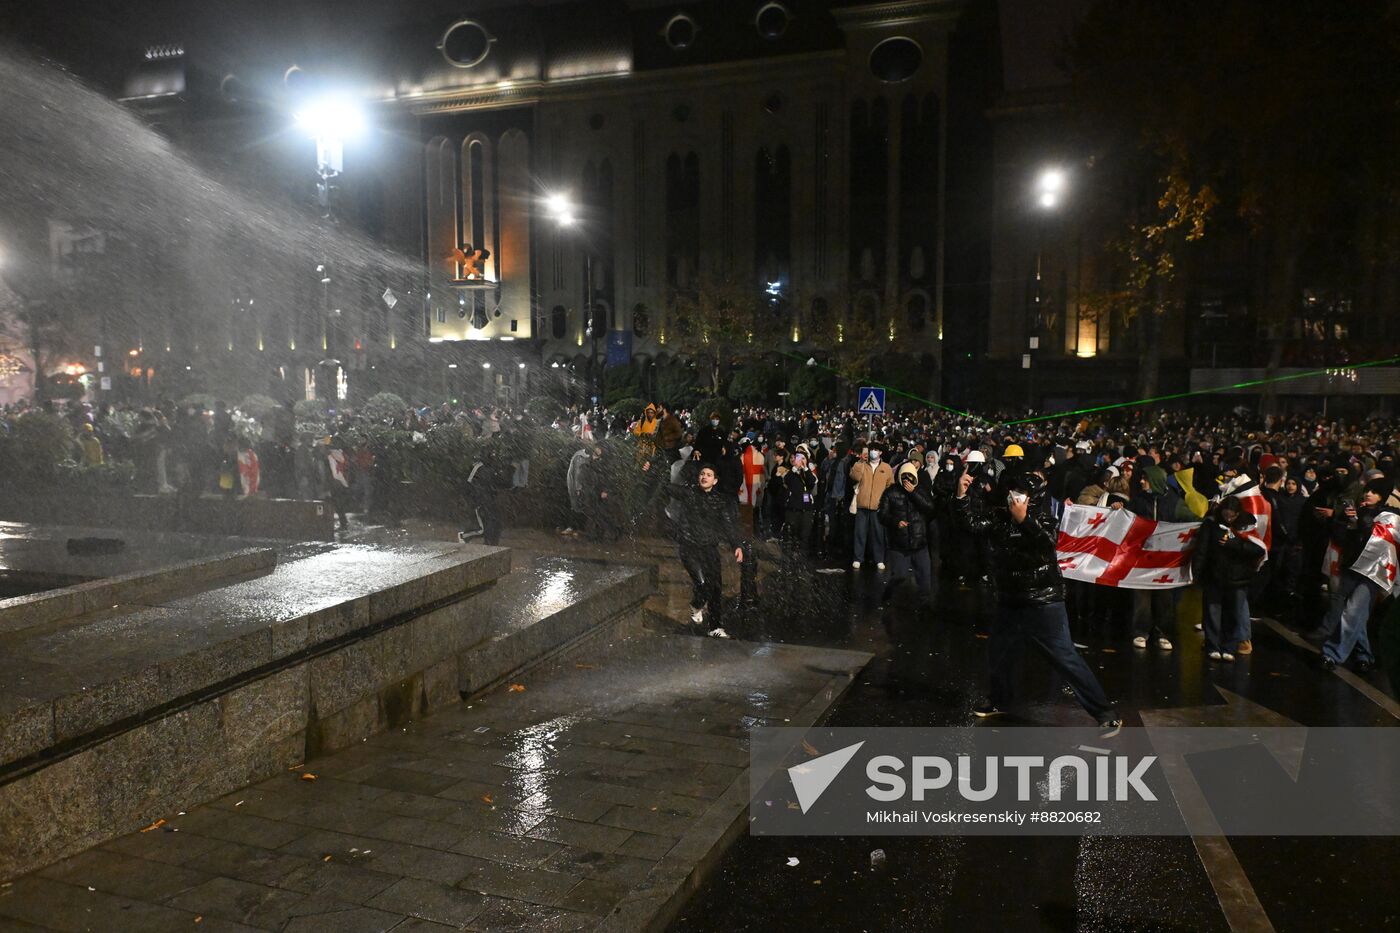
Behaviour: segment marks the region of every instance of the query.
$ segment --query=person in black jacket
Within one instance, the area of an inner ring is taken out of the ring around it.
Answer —
[[[922,605],[931,606],[933,601],[932,568],[928,547],[929,527],[936,515],[934,500],[920,484],[920,470],[913,462],[905,462],[897,470],[897,483],[883,495],[878,511],[880,521],[885,525],[887,538],[887,555],[890,573],[884,589],[882,603],[890,598],[898,584],[908,577],[912,568]]]
[[[789,529],[795,544],[795,551],[799,553],[810,546],[817,499],[817,474],[808,464],[806,456],[801,452],[794,454],[791,467],[783,479],[786,491],[785,511]]]
[[[1250,618],[1248,593],[1261,560],[1265,557],[1263,545],[1257,538],[1243,536],[1255,526],[1254,518],[1244,510],[1238,498],[1231,496],[1222,500],[1200,527],[1192,563],[1193,576],[1202,585],[1203,627],[1206,653],[1213,660],[1233,661],[1241,643],[1249,639]]]
[[[1063,583],[1055,549],[1056,533],[1052,518],[1036,499],[1043,498],[1045,483],[1036,473],[1023,475],[1007,489],[1006,505],[974,510],[968,494],[975,478],[966,474],[960,479],[953,508],[962,530],[988,542],[991,549],[999,610],[989,643],[990,699],[973,711],[980,719],[1003,713],[1015,698],[1014,681],[1018,659],[1026,642],[1035,644],[1069,685],[1083,708],[1098,721],[1105,738],[1117,734],[1122,724],[1095,675],[1077,652],[1070,636]]]
[[[717,548],[720,543],[733,550],[736,563],[742,566],[746,548],[739,531],[737,498],[719,492],[716,468],[711,463],[701,463],[693,484],[666,487],[675,500],[673,511],[680,559],[692,582],[691,619],[697,625],[702,624],[708,612],[711,637],[728,637],[721,624],[723,606],[721,564]]]
[[[1327,671],[1347,662],[1354,652],[1358,671],[1368,672],[1375,667],[1375,657],[1370,646],[1367,627],[1371,609],[1385,593],[1374,580],[1353,568],[1375,530],[1376,520],[1393,490],[1392,482],[1382,477],[1367,481],[1359,504],[1341,499],[1331,525],[1331,539],[1340,549],[1340,576],[1333,590],[1328,615],[1323,624],[1327,636],[1322,648],[1322,665]]]

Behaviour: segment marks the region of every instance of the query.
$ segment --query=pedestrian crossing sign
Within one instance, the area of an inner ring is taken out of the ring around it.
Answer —
[[[873,415],[885,413],[885,389],[881,387],[860,387],[858,394],[858,409],[861,414]]]

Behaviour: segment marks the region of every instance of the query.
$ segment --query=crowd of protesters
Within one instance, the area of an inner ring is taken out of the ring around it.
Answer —
[[[1206,649],[1213,660],[1228,661],[1252,651],[1251,615],[1269,613],[1308,630],[1321,645],[1324,667],[1350,663],[1365,672],[1376,663],[1365,621],[1387,595],[1376,582],[1349,569],[1381,511],[1400,511],[1396,454],[1400,447],[1400,421],[1383,417],[1350,424],[1304,416],[1260,418],[1238,411],[1207,416],[1141,409],[1098,416],[1021,422],[931,409],[870,418],[851,410],[787,412],[754,408],[687,411],[653,403],[636,416],[573,410],[541,423],[506,409],[443,406],[375,413],[341,411],[308,430],[289,403],[258,415],[256,432],[246,430],[250,417],[226,404],[165,403],[148,407],[69,405],[60,414],[73,425],[73,460],[92,467],[114,458],[135,464],[137,488],[150,492],[327,498],[344,525],[349,512],[369,512],[387,485],[365,428],[385,424],[418,435],[443,430],[502,441],[459,469],[467,515],[462,540],[501,538],[500,492],[530,483],[528,445],[507,443],[527,431],[549,431],[573,439],[564,476],[569,511],[556,524],[563,535],[615,540],[630,530],[674,536],[695,586],[694,619],[722,632],[717,566],[710,559],[722,542],[741,566],[757,541],[809,560],[813,572],[880,573],[886,599],[911,576],[920,602],[932,606],[941,587],[1004,590],[1004,560],[973,519],[1003,507],[1010,491],[1027,495],[1030,512],[1053,526],[1069,503],[1123,509],[1156,520],[1204,522],[1192,569],[1202,592]],[[1174,650],[1180,590],[1122,590],[1071,580],[1066,589],[1067,616],[1076,624],[1105,627],[1141,649]],[[1248,534],[1252,517],[1231,493],[1247,482],[1256,485],[1272,509],[1269,550]],[[0,410],[0,430],[8,431],[25,408]],[[620,489],[639,484],[646,495],[623,505]],[[1341,555],[1330,574],[1323,561],[1330,545]]]

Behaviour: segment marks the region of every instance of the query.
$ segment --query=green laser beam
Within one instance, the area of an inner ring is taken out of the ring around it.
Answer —
[[[1144,405],[1196,396],[1215,394],[1264,385],[1330,374],[1336,366],[1304,372],[1245,381],[1224,386],[1156,396],[1127,402],[1109,404],[1002,422],[1000,426],[1012,426]],[[1400,362],[1400,356],[1346,365],[1348,369],[1362,369]]]
[[[942,404],[876,381],[867,379],[867,384],[885,389],[889,393],[912,400],[931,407],[976,420],[993,427],[1007,427],[1153,404],[1161,402],[1220,393],[1330,374],[1337,366],[1291,374],[1244,381],[1224,386],[1160,395],[1124,402],[1107,404],[1007,421],[995,422],[975,414]],[[1400,356],[1350,364],[1344,368],[1361,369],[1391,364],[1400,363]],[[806,360],[799,355],[786,351],[778,351],[783,355],[806,364]],[[841,372],[817,361],[813,365],[839,376]]]

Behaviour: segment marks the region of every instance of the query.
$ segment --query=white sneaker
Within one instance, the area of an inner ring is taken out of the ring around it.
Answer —
[[[1168,639],[1163,637],[1157,640],[1157,644],[1160,650],[1167,651],[1171,651],[1174,647],[1172,642]]]
[[[877,564],[877,571],[881,572],[885,572],[887,568],[885,563],[881,562]]]
[[[1219,650],[1212,650],[1208,652],[1208,657],[1212,660],[1221,660],[1222,654]]]
[[[722,627],[717,627],[708,633],[709,637],[724,639],[731,638]]]
[[[1197,631],[1203,631],[1203,623],[1198,623],[1193,627]]]
[[[1132,641],[1133,646],[1137,648],[1147,648],[1147,640],[1145,636],[1135,636]]]
[[[690,617],[693,624],[700,625],[703,621],[703,607],[699,608],[693,608]]]
[[[853,570],[857,570],[861,569],[861,562],[857,560],[858,561],[853,561],[851,566]]]
[[[1235,660],[1234,655],[1228,652],[1221,652],[1221,659],[1226,662],[1232,662]]]

